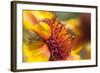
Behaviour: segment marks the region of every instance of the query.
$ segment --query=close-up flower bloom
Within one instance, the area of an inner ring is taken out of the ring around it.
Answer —
[[[65,15],[64,18],[61,17],[62,14],[58,12],[44,11],[39,11],[32,10],[34,11],[28,10],[24,10],[23,13],[23,62],[37,62],[54,61],[71,60],[78,60],[82,59],[83,55],[82,56],[83,50],[83,48],[85,48],[84,51],[88,54],[86,49],[88,48],[86,46],[88,42],[77,44],[78,41],[82,34],[81,25],[82,27],[81,18],[81,14],[78,14],[77,17],[73,17],[74,15],[71,17],[73,18],[68,18],[67,19],[68,15]],[[90,52],[90,46],[88,43],[89,47],[88,46]],[[72,14],[68,14],[71,15],[73,15]],[[62,20],[63,18],[65,20]]]

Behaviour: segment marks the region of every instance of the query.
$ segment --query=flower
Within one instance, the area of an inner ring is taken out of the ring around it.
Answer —
[[[66,29],[66,28],[60,21],[54,13],[49,11],[29,11],[25,10],[24,12],[23,10],[23,23],[25,30],[34,32],[35,33],[43,40],[41,41],[41,40],[37,42],[33,43],[35,42],[31,43],[32,44],[34,44],[33,47],[30,48],[30,44],[25,45],[27,44],[24,43],[23,45],[23,49],[25,62],[46,61],[50,61],[65,60],[68,58],[69,58],[73,45],[73,44],[75,40],[75,35],[68,30],[70,29]],[[36,47],[36,46],[40,46],[40,44],[43,43],[45,44],[43,46],[42,44],[41,47],[37,48]]]

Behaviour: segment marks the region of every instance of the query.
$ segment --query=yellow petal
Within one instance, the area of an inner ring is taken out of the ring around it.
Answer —
[[[80,58],[81,60],[80,55],[76,54],[72,55],[71,55],[65,60],[80,60]]]
[[[80,28],[81,22],[79,18],[72,18],[66,21],[65,22],[70,29],[74,31],[77,35],[81,35]]]
[[[23,24],[25,29],[30,30],[34,29],[33,26],[34,25],[37,23],[34,23],[35,18],[32,16],[31,15],[28,11],[23,11]],[[34,18],[34,19],[33,20],[33,18]]]
[[[37,33],[38,34],[40,34],[38,35],[45,39],[49,38],[51,34],[51,30],[49,25],[48,24],[41,21],[37,23],[36,24],[36,20],[34,16],[33,17],[33,13],[36,13],[37,17],[40,16],[41,18],[42,13],[40,12],[30,11],[32,12],[24,11],[23,14],[23,16],[24,28],[30,31],[33,31]],[[43,14],[43,16],[45,19],[50,17],[48,16],[44,16]],[[49,14],[48,12],[47,14]],[[43,18],[42,17],[42,19],[43,19]]]
[[[74,48],[71,52],[68,58],[66,59],[69,60],[80,60],[81,58],[80,54],[82,49],[82,46],[77,46],[79,47]]]
[[[83,48],[83,46],[81,45],[76,47],[71,51],[71,54],[80,54],[80,53]]]
[[[31,11],[32,15],[34,16],[39,20],[52,19],[54,15],[52,12],[46,11]]]
[[[46,44],[42,47],[40,48],[35,48],[37,49],[33,48],[34,49],[30,48],[29,49],[29,45],[26,45],[24,42],[23,47],[23,52],[24,62],[43,62],[48,61],[50,57],[50,53],[48,48]]]
[[[37,30],[42,34],[39,34],[45,38],[43,39],[48,39],[51,35],[51,29],[49,25],[43,22],[40,22],[39,26],[37,27],[41,28]]]

